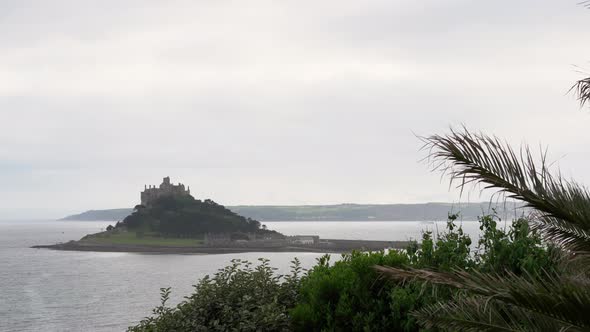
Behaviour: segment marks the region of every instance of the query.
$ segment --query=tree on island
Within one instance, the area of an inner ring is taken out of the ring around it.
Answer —
[[[200,237],[208,233],[233,233],[252,234],[256,236],[273,237],[284,237],[280,233],[266,229],[259,221],[241,216],[209,199],[203,201],[195,199],[191,196],[164,196],[155,200],[148,206],[136,205],[133,213],[115,227],[119,228],[124,227],[129,230],[140,232],[153,232],[168,237]]]

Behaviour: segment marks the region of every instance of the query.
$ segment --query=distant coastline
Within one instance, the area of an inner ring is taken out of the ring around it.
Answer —
[[[501,204],[494,206],[487,202],[478,203],[430,203],[408,204],[348,204],[326,205],[276,206],[228,206],[229,209],[242,216],[262,221],[423,221],[446,220],[448,213],[460,213],[461,219],[466,220],[476,220],[479,215],[490,213],[492,207],[496,207],[498,214],[502,217],[512,218],[526,211],[514,203]],[[132,212],[133,208],[119,208],[117,209],[91,210],[62,218],[61,220],[90,221],[118,221],[123,219]]]
[[[62,221],[118,221],[123,219],[127,216],[132,213],[133,209],[131,208],[119,208],[115,209],[90,210],[77,214],[67,216],[57,220]]]

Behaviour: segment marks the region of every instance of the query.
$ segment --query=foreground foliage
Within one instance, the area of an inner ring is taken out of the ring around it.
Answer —
[[[195,287],[195,292],[175,308],[166,307],[170,292],[170,288],[162,290],[162,304],[153,310],[154,316],[144,319],[139,325],[129,328],[130,331],[290,331],[290,322],[287,312],[287,308],[293,307],[296,301],[299,281],[302,270],[297,259],[292,262],[292,274],[284,277],[275,274],[274,269],[270,267],[268,260],[260,259],[260,264],[255,267],[248,261],[233,260],[231,265],[222,269],[211,278],[208,276],[202,279]]]
[[[590,279],[588,273],[588,264],[590,260],[590,194],[586,188],[574,182],[563,179],[560,174],[550,174],[544,154],[536,159],[526,146],[518,153],[498,139],[481,134],[472,134],[465,130],[452,132],[446,136],[433,136],[425,139],[427,146],[433,153],[433,162],[451,175],[451,179],[459,179],[462,187],[468,183],[481,184],[486,188],[496,189],[500,193],[523,202],[533,210],[533,225],[547,241],[557,246],[563,258],[560,269],[543,269],[518,275],[518,270],[513,267],[504,273],[494,269],[466,273],[455,269],[450,272],[380,266],[377,270],[395,280],[427,281],[431,283],[453,287],[459,290],[451,302],[445,299],[416,311],[412,315],[422,321],[426,327],[439,327],[451,330],[477,331],[486,330],[524,331],[557,330],[580,331],[590,330]],[[539,256],[529,254],[527,259],[538,263]],[[486,254],[493,252],[497,250],[486,250]],[[490,261],[500,261],[489,256]]]
[[[475,250],[471,250],[471,240],[455,222],[456,216],[451,216],[445,232],[434,238],[431,232],[424,233],[420,250],[415,245],[404,252],[397,251],[370,253],[353,253],[345,256],[330,267],[326,256],[303,278],[299,303],[291,312],[295,329],[302,331],[416,331],[420,330],[417,318],[409,313],[444,299],[451,299],[457,292],[451,287],[437,287],[418,280],[407,282],[387,282],[372,268],[376,265],[395,267],[409,266],[450,271],[458,269],[465,271],[493,271],[500,274],[510,273],[516,275],[539,273],[541,271],[554,271],[557,267],[557,261],[550,248],[543,245],[538,235],[530,230],[526,219],[517,219],[507,231],[498,227],[498,219],[492,216],[485,216],[479,219],[482,235]]]
[[[530,230],[525,219],[518,219],[506,230],[498,226],[499,218],[492,216],[485,216],[479,219],[482,235],[476,247],[455,220],[457,215],[449,217],[446,230],[440,234],[424,232],[420,248],[416,242],[404,251],[372,252],[355,252],[343,255],[332,264],[330,255],[321,257],[315,266],[304,274],[297,260],[293,262],[291,275],[285,276],[277,275],[266,260],[262,260],[255,268],[251,263],[237,260],[211,277],[203,278],[195,288],[195,292],[182,303],[173,309],[166,306],[169,290],[163,289],[163,304],[154,310],[154,315],[144,320],[129,331],[346,331],[350,330],[371,331],[417,331],[421,329],[416,318],[409,313],[436,303],[442,299],[451,299],[458,292],[451,287],[430,285],[421,281],[403,282],[392,282],[381,277],[373,266],[430,268],[448,271],[459,269],[465,271],[494,271],[519,275],[554,269],[557,264],[549,248],[543,246],[538,235]]]

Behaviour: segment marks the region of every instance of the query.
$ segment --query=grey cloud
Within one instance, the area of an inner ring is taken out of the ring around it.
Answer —
[[[586,65],[590,49],[585,40],[589,12],[569,1],[370,1],[116,1],[3,1],[0,17],[0,104],[0,182],[5,184],[0,193],[0,211],[30,207],[69,210],[131,206],[144,183],[157,183],[166,174],[195,188],[195,192],[227,204],[286,204],[356,202],[404,202],[457,200],[459,195],[418,161],[425,156],[415,135],[439,133],[461,124],[507,138],[512,143],[548,144],[563,171],[588,184],[590,178],[581,166],[588,163],[588,112],[579,111],[573,98],[564,94],[578,76],[571,64]]]

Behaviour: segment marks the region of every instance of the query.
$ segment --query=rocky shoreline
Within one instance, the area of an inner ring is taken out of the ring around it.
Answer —
[[[209,246],[156,246],[121,244],[107,244],[89,243],[81,241],[72,241],[65,243],[61,243],[50,245],[39,245],[33,246],[30,248],[72,251],[116,252],[149,253],[172,254],[220,254],[254,252],[302,252],[325,253],[343,253],[350,252],[354,250],[369,251],[374,251],[386,249],[405,249],[410,241],[378,241],[356,240],[327,239],[325,243],[313,245],[295,245],[273,246],[246,245],[242,244],[233,246],[234,245],[217,246],[213,247]]]

